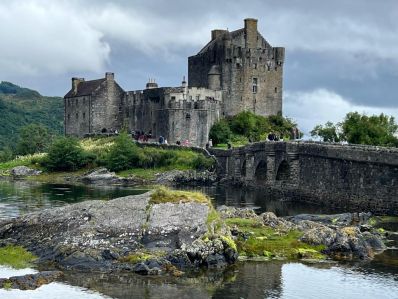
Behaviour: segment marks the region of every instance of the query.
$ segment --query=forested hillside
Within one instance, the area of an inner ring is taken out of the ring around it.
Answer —
[[[24,126],[33,123],[45,125],[51,131],[60,135],[63,131],[63,101],[61,97],[47,97],[41,95],[36,91],[20,87],[11,83],[2,81],[0,84],[0,150],[7,146],[13,148],[18,140],[19,129]]]

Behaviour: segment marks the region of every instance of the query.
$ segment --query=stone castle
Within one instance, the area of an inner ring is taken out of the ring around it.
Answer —
[[[260,115],[274,115],[282,112],[282,88],[284,53],[284,48],[271,46],[258,31],[256,19],[244,19],[244,28],[231,32],[227,30],[212,30],[211,40],[198,54],[188,58],[188,84],[184,79],[180,87],[160,87],[151,79],[146,85],[146,89],[135,91],[124,91],[115,81],[113,73],[106,73],[105,78],[87,81],[83,78],[72,78],[72,89],[64,96],[65,112],[65,134],[82,137],[88,135],[114,131],[126,127],[131,131],[137,130],[152,134],[154,138],[163,136],[171,143],[188,140],[191,145],[205,146],[211,126],[222,117],[232,116],[244,110],[248,110]]]

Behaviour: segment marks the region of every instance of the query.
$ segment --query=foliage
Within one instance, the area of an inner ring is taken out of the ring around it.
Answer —
[[[25,155],[43,152],[46,150],[51,142],[51,136],[47,128],[42,125],[38,124],[30,124],[20,128],[19,134],[19,138],[16,149],[18,155]]]
[[[41,154],[28,155],[24,156],[18,156],[11,160],[1,163],[0,164],[0,176],[9,175],[9,170],[17,166],[27,166],[31,168],[39,168],[39,165],[42,161],[46,155],[46,154],[41,153]]]
[[[9,82],[0,82],[0,150],[6,146],[8,146],[14,149],[18,140],[18,133],[21,127],[34,123],[43,125],[49,129],[54,134],[61,134],[63,131],[63,117],[64,113],[62,97],[48,97],[42,96],[37,92],[26,88],[22,88]]]
[[[324,126],[318,125],[311,131],[311,135],[321,137],[325,141],[333,142],[344,141],[354,144],[363,144],[381,146],[393,146],[398,147],[398,139],[396,135],[398,132],[398,126],[395,122],[394,117],[385,115],[384,114],[368,116],[365,114],[361,114],[357,112],[350,112],[345,117],[343,121],[335,125],[328,121]]]
[[[46,169],[53,171],[73,171],[85,166],[94,160],[95,156],[84,151],[77,139],[69,137],[58,137],[54,141],[49,148],[48,155],[43,159],[42,164]]]
[[[211,129],[209,136],[213,141],[213,145],[224,144],[231,142],[234,146],[247,144],[250,141],[258,141],[266,139],[267,135],[270,133],[274,133],[280,137],[285,139],[289,139],[293,128],[298,127],[293,121],[280,115],[269,116],[267,117],[257,115],[249,111],[244,111],[234,116],[226,119],[222,119],[214,124]]]
[[[290,259],[304,258],[315,258],[320,259],[325,257],[320,252],[324,250],[324,246],[314,246],[306,244],[298,240],[302,237],[302,232],[296,230],[292,230],[285,232],[280,232],[273,228],[264,225],[260,220],[256,219],[231,218],[225,220],[228,226],[233,227],[237,227],[239,231],[248,236],[248,238],[239,237],[235,242],[239,253],[244,256],[255,257],[261,256],[269,258],[274,257]]]
[[[112,145],[106,158],[106,164],[109,169],[113,171],[119,171],[124,170],[135,167],[139,164],[139,161],[145,158],[139,150],[137,146],[132,141],[128,134],[123,132],[118,136],[117,136],[113,145]]]
[[[310,132],[311,136],[316,137],[320,137],[325,142],[338,142],[340,141],[340,137],[338,131],[338,126],[334,125],[332,122],[328,121],[323,127],[323,125],[319,125],[315,126],[313,130]]]
[[[33,262],[36,258],[35,256],[20,246],[19,246],[8,245],[4,247],[0,247],[0,264],[3,265],[10,266],[14,268],[19,269],[26,268],[30,266],[31,262]]]
[[[221,120],[215,123],[211,128],[209,134],[209,139],[212,139],[213,144],[226,143],[230,140],[232,136],[232,132],[226,119],[221,119]]]
[[[150,203],[153,204],[166,203],[195,202],[209,204],[207,205],[211,206],[211,201],[207,196],[200,192],[186,191],[182,191],[172,190],[166,187],[162,186],[156,189],[151,195]]]
[[[12,160],[13,156],[13,153],[11,149],[12,148],[6,147],[4,148],[2,148],[4,149],[0,151],[0,163],[6,162]]]

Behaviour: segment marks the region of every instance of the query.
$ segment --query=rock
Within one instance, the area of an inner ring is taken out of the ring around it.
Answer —
[[[218,268],[222,268],[226,266],[227,264],[225,257],[221,254],[211,254],[213,255],[209,255],[206,259],[207,267],[210,269]]]
[[[218,207],[217,210],[222,218],[236,218],[255,219],[260,219],[260,217],[256,214],[254,210],[249,208],[239,208],[222,205],[223,206]]]
[[[53,262],[62,269],[75,269],[87,271],[95,270],[106,271],[128,269],[128,256],[141,253],[162,252],[162,257],[156,258],[144,263],[149,270],[142,266],[134,271],[150,275],[162,272],[160,267],[167,259],[174,265],[180,268],[206,266],[205,259],[209,254],[225,254],[228,262],[233,263],[236,252],[224,252],[228,249],[218,237],[203,245],[202,238],[208,233],[207,218],[210,209],[207,204],[194,202],[150,204],[150,192],[144,194],[119,198],[108,201],[88,201],[75,204],[28,214],[12,220],[0,222],[0,239],[7,243],[21,245],[39,257],[38,263]],[[192,259],[188,258],[188,253],[192,255]]]
[[[204,184],[208,185],[217,182],[217,177],[216,173],[208,171],[201,171],[191,170],[183,171],[177,170],[173,170],[162,173],[156,175],[155,183],[164,185],[165,184],[184,184],[191,183],[200,184]]]
[[[325,215],[301,214],[300,215],[285,217],[285,219],[295,223],[305,220],[311,221],[328,225],[345,226],[354,225],[365,224],[371,216],[371,213],[341,213],[343,214]]]
[[[51,283],[61,277],[63,273],[59,271],[45,271],[34,274],[30,274],[21,276],[16,276],[5,279],[0,277],[0,288],[6,288],[26,290],[33,290],[45,284]]]
[[[118,183],[120,179],[114,172],[110,172],[108,169],[104,168],[100,168],[89,172],[84,175],[80,178],[83,182],[93,184]]]
[[[277,228],[278,230],[287,231],[291,230],[292,229],[296,226],[292,223],[276,216],[274,213],[270,212],[266,212],[260,215],[262,219],[263,224],[273,228]]]
[[[27,166],[18,166],[11,169],[10,172],[11,175],[16,177],[29,176],[34,176],[38,175],[42,173],[42,171],[40,171],[26,167]]]

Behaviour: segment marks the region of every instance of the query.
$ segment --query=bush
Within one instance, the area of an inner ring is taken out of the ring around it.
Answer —
[[[13,153],[11,149],[7,147],[5,148],[4,149],[0,151],[0,163],[9,161],[13,159]]]
[[[106,158],[106,165],[110,170],[115,171],[127,170],[127,169],[140,166],[140,162],[145,160],[141,150],[134,144],[128,134],[123,131],[115,140],[114,144],[112,145],[108,154]]]
[[[196,169],[197,170],[204,170],[213,168],[214,164],[215,164],[215,160],[211,159],[213,158],[208,158],[201,154],[199,154],[192,162],[192,167]]]
[[[217,122],[212,126],[209,134],[209,138],[212,139],[213,144],[216,145],[220,143],[227,143],[230,139],[232,136],[232,132],[226,119],[221,119],[221,120]]]
[[[51,142],[51,136],[47,128],[42,125],[38,124],[30,124],[20,128],[19,139],[17,145],[17,155],[30,155],[36,153],[41,153],[46,151],[48,147]]]
[[[77,139],[68,137],[59,137],[52,143],[49,149],[48,154],[45,158],[43,158],[42,164],[46,169],[51,170],[67,171],[72,170],[76,170],[87,165],[88,164],[93,162],[96,157],[92,154],[85,152],[79,144]]]

